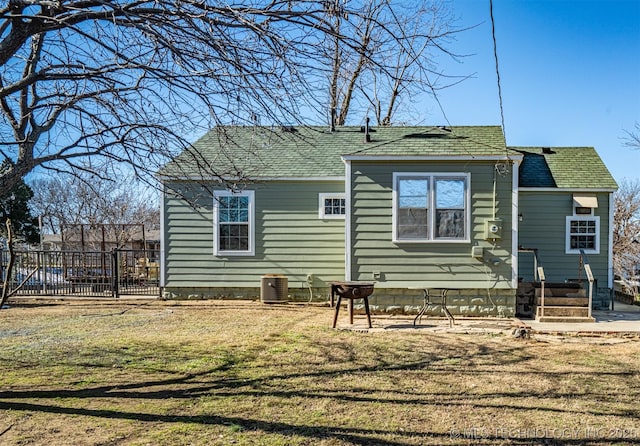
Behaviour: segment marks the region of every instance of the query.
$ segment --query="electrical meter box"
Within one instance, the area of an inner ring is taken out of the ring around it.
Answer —
[[[485,240],[497,240],[502,238],[502,220],[498,219],[489,219],[485,221]]]

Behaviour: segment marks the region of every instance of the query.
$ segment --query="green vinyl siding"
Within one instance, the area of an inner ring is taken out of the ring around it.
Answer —
[[[340,181],[327,182],[273,182],[247,185],[246,190],[255,190],[255,255],[240,257],[214,256],[213,219],[213,196],[196,183],[168,184],[180,190],[180,195],[165,193],[164,212],[165,240],[164,245],[166,265],[165,270],[165,285],[167,289],[177,288],[207,288],[260,287],[260,276],[267,274],[284,274],[288,276],[290,287],[306,287],[307,274],[314,274],[314,286],[321,286],[323,282],[344,278],[344,220],[338,219],[321,220],[318,215],[318,193],[344,193],[344,184]],[[191,204],[180,196],[188,198]]]
[[[519,195],[519,211],[522,215],[522,220],[519,224],[519,246],[525,248],[538,249],[538,255],[544,270],[547,281],[556,282],[563,282],[568,279],[586,278],[584,271],[580,272],[579,255],[565,253],[566,241],[566,216],[573,216],[573,193],[565,191],[552,192],[546,191],[521,191]],[[610,224],[609,219],[610,193],[597,193],[598,206],[594,211],[594,215],[599,217],[599,254],[586,254],[599,287],[608,287],[608,261]],[[533,280],[533,254],[520,252],[518,274],[525,281]]]
[[[496,206],[496,217],[503,220],[503,238],[494,244],[484,240],[485,220],[494,216],[493,201],[495,162],[466,161],[462,162],[390,162],[380,163],[364,161],[353,161],[351,165],[351,224],[350,228],[351,246],[351,280],[372,280],[374,273],[380,273],[381,279],[376,288],[404,288],[431,283],[447,285],[453,288],[512,288],[512,243],[510,230],[512,218],[512,174],[495,174]],[[470,240],[463,242],[433,241],[418,243],[392,241],[392,210],[393,172],[420,173],[470,173],[470,204],[471,208]],[[471,257],[471,249],[473,245],[483,246],[487,252],[487,262]],[[497,265],[493,265],[493,260],[499,261]]]

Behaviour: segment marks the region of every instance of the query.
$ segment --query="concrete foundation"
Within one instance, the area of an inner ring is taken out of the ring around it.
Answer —
[[[447,307],[454,316],[499,317],[514,317],[516,310],[516,290],[500,290],[472,289],[451,291],[447,295]],[[383,289],[376,289],[369,299],[370,309],[373,314],[417,314],[424,304],[423,294],[420,290],[398,289]],[[166,299],[223,299],[227,300],[240,299],[260,300],[260,287],[246,287],[241,288],[207,287],[179,288],[166,287],[162,297]],[[327,302],[330,298],[329,287],[315,287],[310,290],[306,288],[288,288],[288,302]],[[432,303],[426,311],[425,315],[439,316],[443,314],[441,305]],[[357,299],[354,303],[354,310],[363,311],[363,303]],[[440,298],[434,296],[432,301],[440,303]]]

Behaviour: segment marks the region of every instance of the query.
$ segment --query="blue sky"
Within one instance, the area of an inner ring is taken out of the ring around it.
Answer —
[[[572,1],[494,0],[493,6],[505,121],[505,132],[508,145],[529,146],[594,146],[617,181],[624,179],[640,179],[640,150],[632,150],[624,145],[625,131],[633,130],[636,122],[640,122],[640,0]],[[484,125],[501,123],[489,7],[489,0],[453,0],[451,5],[459,18],[458,25],[464,27],[479,24],[476,28],[460,34],[452,47],[457,53],[470,54],[458,63],[441,64],[449,74],[474,74],[473,78],[440,92],[438,96],[451,125]],[[444,124],[442,114],[433,101],[425,101],[427,121]]]

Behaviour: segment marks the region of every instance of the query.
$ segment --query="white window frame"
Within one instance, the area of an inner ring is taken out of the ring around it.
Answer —
[[[470,243],[471,215],[471,174],[463,172],[393,172],[392,195],[392,242],[397,244],[436,243]],[[423,239],[404,239],[398,238],[397,230],[398,228],[398,213],[399,195],[398,180],[404,177],[423,178],[428,179],[429,183],[428,190],[428,208],[427,217],[428,231],[427,238]],[[464,211],[465,220],[464,225],[464,238],[435,238],[435,223],[436,219],[435,208],[436,201],[435,190],[435,182],[442,179],[465,179],[465,185],[464,200],[465,198]]]
[[[345,205],[344,209],[346,214],[346,194],[342,193],[319,193],[319,207],[318,214],[320,219],[345,219],[345,214],[325,214],[325,199],[341,199],[345,200]]]
[[[213,220],[214,224],[213,233],[214,256],[255,256],[255,195],[254,191],[248,191],[234,192],[226,190],[222,191],[214,191],[213,195]],[[219,198],[228,196],[249,197],[248,234],[248,250],[221,250],[219,246],[218,235],[219,237]]]
[[[582,249],[585,254],[600,254],[600,217],[591,215],[574,215],[566,217],[565,252],[567,254],[580,254],[580,249],[571,249],[571,238],[572,234],[570,233],[571,227],[571,222],[576,221],[591,221],[595,222],[595,234],[592,235],[595,237],[594,245],[596,249]]]

